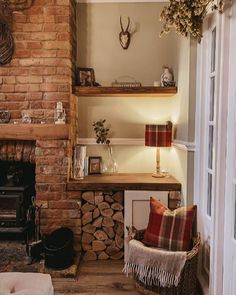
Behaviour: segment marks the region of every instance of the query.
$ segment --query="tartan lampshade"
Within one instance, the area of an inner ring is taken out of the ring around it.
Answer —
[[[146,125],[145,128],[145,146],[160,147],[169,147],[171,146],[172,132],[172,124],[167,124],[165,125]]]
[[[159,147],[169,147],[171,146],[172,136],[172,124],[171,122],[167,122],[167,124],[163,125],[146,125],[145,128],[145,146],[157,147],[156,156],[156,172],[151,175],[154,177],[162,177],[166,176],[164,174],[160,172],[160,151]]]

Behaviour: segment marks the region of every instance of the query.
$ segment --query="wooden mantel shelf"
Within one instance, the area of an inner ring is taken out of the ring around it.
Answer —
[[[74,94],[78,96],[95,97],[112,97],[116,96],[123,97],[121,96],[138,97],[164,97],[168,96],[169,97],[175,95],[177,92],[177,87],[155,87],[151,86],[141,87],[93,87],[87,87],[75,86],[74,89]]]
[[[67,183],[67,190],[105,190],[145,190],[168,191],[172,190],[175,191],[181,191],[181,184],[173,177],[169,175],[163,178],[156,178],[152,177],[150,173],[132,173],[134,174],[126,173],[119,173],[121,174],[105,175],[107,174],[95,175],[90,175],[81,180],[72,180]]]
[[[12,124],[8,123],[10,124],[0,124],[0,140],[29,140],[46,139],[44,140],[51,139],[68,139],[69,135],[69,125],[67,124],[16,124]]]

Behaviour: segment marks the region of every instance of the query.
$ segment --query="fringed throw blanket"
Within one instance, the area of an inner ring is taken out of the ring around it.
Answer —
[[[187,253],[183,251],[169,251],[145,246],[143,243],[134,239],[129,242],[129,246],[127,258],[123,271],[128,275],[130,273],[134,274],[138,279],[146,285],[154,285],[158,286],[165,287],[177,286],[179,282],[181,272],[184,266],[186,261]]]

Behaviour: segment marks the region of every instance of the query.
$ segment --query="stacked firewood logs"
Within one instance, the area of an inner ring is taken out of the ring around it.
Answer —
[[[108,193],[88,191],[82,194],[82,203],[81,207],[82,217],[82,248],[84,252],[83,260],[95,260],[99,259],[101,260],[112,259],[116,260],[122,258],[124,253],[123,251],[124,243],[124,208],[123,204],[124,200],[123,196],[123,192]]]

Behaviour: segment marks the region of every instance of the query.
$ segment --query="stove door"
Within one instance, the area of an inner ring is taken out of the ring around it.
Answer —
[[[24,218],[21,203],[22,205],[22,195],[20,194],[4,194],[3,191],[0,197],[0,226],[3,227],[16,226],[20,226]]]

